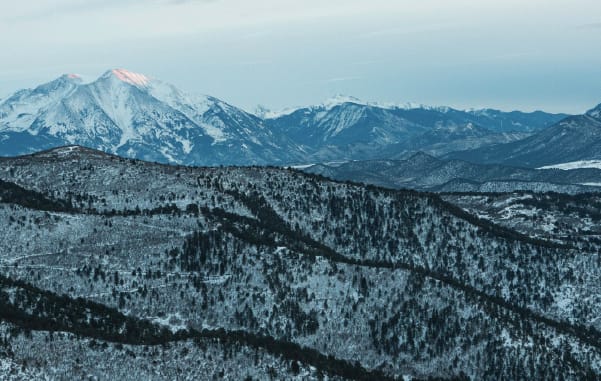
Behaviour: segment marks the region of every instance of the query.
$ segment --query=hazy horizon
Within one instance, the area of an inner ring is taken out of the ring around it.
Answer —
[[[251,111],[259,104],[273,110],[319,103],[336,94],[350,95],[366,101],[398,103],[410,102],[463,109],[472,108],[581,113],[601,103],[601,57],[596,48],[601,42],[601,4],[592,0],[520,2],[513,0],[503,2],[426,0],[422,2],[371,0],[331,1],[323,4],[315,0],[304,1],[179,0],[125,1],[42,0],[35,3],[11,2],[0,4],[0,44],[5,52],[0,73],[0,98],[22,88],[31,88],[69,72],[95,78],[110,68],[121,67],[169,82],[188,92],[208,94]]]

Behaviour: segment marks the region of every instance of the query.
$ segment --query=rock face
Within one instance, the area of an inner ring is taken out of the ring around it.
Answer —
[[[0,268],[0,369],[21,378],[63,378],[135,379],[137,374],[150,379],[204,378],[219,379],[336,379],[383,380],[404,378],[537,379],[578,380],[599,378],[601,360],[601,294],[599,256],[599,198],[591,196],[583,203],[577,198],[551,197],[494,199],[487,209],[488,197],[456,200],[484,216],[475,217],[431,194],[341,183],[292,170],[264,167],[206,168],[153,164],[74,146],[21,157],[0,159]],[[573,230],[577,237],[565,236],[554,228],[580,218]],[[510,216],[519,232],[485,221]],[[433,160],[422,154],[413,161],[428,164]],[[553,211],[547,218],[539,214],[542,207]]]
[[[122,69],[112,69],[91,83],[85,83],[78,76],[69,74],[33,89],[19,91],[0,103],[0,153],[5,156],[23,154],[70,144],[76,144],[128,157],[160,162],[194,165],[233,165],[305,163],[326,160],[369,159],[401,155],[407,151],[424,150],[433,153],[445,153],[455,150],[517,140],[555,122],[565,116],[542,113],[504,113],[493,110],[466,111],[418,106],[389,106],[362,102],[353,98],[335,98],[323,104],[276,115],[263,111],[260,118],[210,96],[196,96],[185,93],[165,82]]]

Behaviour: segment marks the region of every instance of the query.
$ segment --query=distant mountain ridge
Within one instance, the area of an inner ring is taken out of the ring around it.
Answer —
[[[483,147],[462,152],[455,152],[448,155],[449,158],[453,158],[486,163],[500,163],[510,165],[518,165],[532,167],[539,167],[585,160],[596,160],[601,159],[601,104],[583,114],[569,117],[548,128],[536,133],[529,137],[519,141],[488,147]]]
[[[321,105],[305,107],[278,114],[265,120],[266,124],[279,135],[287,136],[301,146],[312,162],[321,162],[333,160],[354,160],[398,158],[409,152],[423,151],[437,155],[464,149],[514,141],[527,137],[535,131],[543,129],[564,118],[565,114],[549,114],[541,112],[528,113],[516,112],[507,113],[491,109],[463,111],[445,107],[435,107],[408,105],[381,105],[346,97],[338,97]]]
[[[588,168],[567,170],[551,169],[540,170],[492,164],[488,165],[476,164],[460,160],[442,160],[421,152],[402,160],[353,161],[337,165],[320,164],[304,168],[306,172],[323,175],[338,180],[349,180],[393,188],[405,188],[441,192],[503,192],[519,190],[548,191],[571,193],[591,192],[600,190],[600,187],[585,185],[593,183],[601,184],[601,169]]]
[[[420,150],[438,154],[521,139],[566,117],[562,114],[503,112],[492,110],[459,111],[446,107],[433,107],[410,105],[383,105],[346,97],[337,97],[324,104],[276,114],[263,111],[257,116],[213,97],[190,95],[165,82],[123,69],[112,69],[87,84],[77,75],[67,74],[33,89],[21,90],[0,102],[0,151],[3,156],[13,156],[66,145],[77,144],[128,157],[161,162],[194,165],[234,165],[310,163],[332,160],[360,160],[393,157]]]

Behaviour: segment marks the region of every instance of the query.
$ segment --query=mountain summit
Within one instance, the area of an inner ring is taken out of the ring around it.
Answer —
[[[113,69],[106,72],[102,77],[109,77],[113,76],[122,81],[129,84],[142,87],[147,85],[151,80],[146,76],[142,74],[132,72],[125,69]]]
[[[601,103],[594,108],[588,111],[587,111],[586,115],[587,115],[594,118],[599,119],[601,120]]]

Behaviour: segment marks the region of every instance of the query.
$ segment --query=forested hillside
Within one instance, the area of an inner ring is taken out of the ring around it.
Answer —
[[[250,167],[242,168],[196,168],[161,165],[115,157],[78,147],[67,147],[30,156],[0,160],[0,177],[4,188],[0,205],[2,279],[0,297],[4,307],[2,342],[6,367],[22,364],[20,371],[47,375],[77,366],[119,376],[119,363],[111,360],[119,350],[134,353],[128,367],[151,372],[157,361],[169,361],[172,371],[191,372],[181,358],[193,359],[212,369],[214,377],[240,379],[240,375],[264,379],[273,368],[273,378],[319,378],[325,375],[347,379],[391,378],[552,379],[596,379],[601,372],[600,264],[598,248],[506,228],[475,216],[433,194],[393,190],[333,181],[288,169]],[[44,352],[58,330],[63,356],[58,358]],[[83,362],[76,348],[86,345],[93,349]],[[235,366],[243,362],[248,373],[237,372]]]

